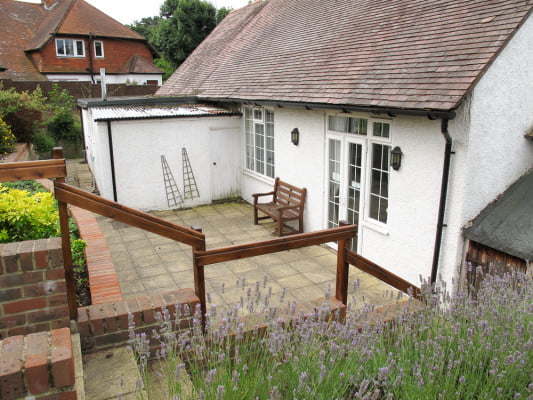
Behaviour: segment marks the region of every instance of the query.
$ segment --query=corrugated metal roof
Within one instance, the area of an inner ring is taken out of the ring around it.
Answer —
[[[115,120],[144,119],[175,118],[180,117],[197,117],[231,115],[240,115],[227,109],[203,105],[183,105],[166,106],[159,105],[149,106],[138,105],[126,106],[91,107],[93,115],[95,121]]]
[[[533,260],[533,169],[512,185],[495,201],[488,205],[474,220],[471,225],[464,230],[465,236],[483,245],[525,260]]]

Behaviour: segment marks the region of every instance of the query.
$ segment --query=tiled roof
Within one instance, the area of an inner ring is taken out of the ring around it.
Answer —
[[[10,78],[16,80],[44,80],[45,78],[40,74],[36,70],[30,59],[26,56],[22,50],[26,48],[28,42],[32,40],[35,31],[36,31],[46,12],[40,4],[33,4],[10,0],[0,0],[0,24],[1,28],[0,43],[0,64],[7,69],[5,72],[0,72],[0,78]]]
[[[61,0],[54,6],[47,11],[42,5],[12,0],[0,0],[0,24],[1,28],[0,43],[0,64],[7,69],[3,73],[0,69],[0,78],[6,78],[16,80],[47,80],[44,76],[38,72],[25,51],[39,49],[51,39],[53,34],[76,35],[87,35],[91,33],[98,37],[104,37],[121,38],[146,41],[143,37],[92,6],[83,0]]]
[[[44,20],[35,36],[34,40],[28,44],[29,49],[36,49],[42,47],[50,38],[50,34],[79,35],[88,35],[91,33],[97,37],[109,37],[145,40],[141,35],[120,23],[83,0],[61,0],[58,5],[52,8]]]
[[[231,12],[159,90],[157,95],[196,95],[200,97],[251,100],[265,100],[412,109],[449,110],[455,109],[524,20],[531,14],[533,0],[263,0]]]
[[[158,68],[150,62],[144,58],[140,56],[134,55],[128,61],[119,72],[122,73],[150,74],[161,74],[164,72]]]

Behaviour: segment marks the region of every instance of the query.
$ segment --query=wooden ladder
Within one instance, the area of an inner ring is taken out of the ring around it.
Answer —
[[[182,148],[183,172],[184,198],[188,198],[193,199],[195,196],[198,197],[200,196],[189,159],[187,153],[186,148]]]
[[[170,208],[180,208],[181,204],[183,204],[184,200],[181,194],[170,169],[165,156],[161,154],[161,160],[164,180],[167,200],[167,203]]]

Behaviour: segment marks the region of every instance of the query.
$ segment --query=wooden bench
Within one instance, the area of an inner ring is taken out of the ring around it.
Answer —
[[[298,232],[303,234],[303,217],[306,192],[306,188],[299,188],[282,181],[278,178],[275,179],[274,190],[267,193],[260,193],[252,194],[254,201],[253,205],[254,209],[254,224],[257,225],[259,220],[269,218],[276,220],[279,236],[283,236],[283,225],[285,221],[298,220]],[[267,203],[258,203],[258,199],[263,196],[272,196],[272,201]],[[258,218],[258,210],[267,215]]]

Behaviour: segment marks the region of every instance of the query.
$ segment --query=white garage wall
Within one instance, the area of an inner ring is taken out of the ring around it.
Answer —
[[[165,156],[179,190],[183,196],[183,174],[182,147],[186,148],[200,196],[196,198],[185,200],[184,207],[210,203],[212,199],[212,156],[225,158],[221,164],[226,165],[228,193],[236,193],[240,187],[240,167],[241,153],[236,158],[234,153],[224,149],[234,148],[240,133],[240,117],[208,117],[202,118],[159,119],[112,121],[111,125],[117,194],[117,201],[125,205],[141,210],[156,210],[168,208],[161,161],[161,154]],[[113,199],[110,161],[107,140],[107,124],[100,122],[92,125],[97,126],[97,134],[87,133],[91,141],[92,169],[102,196],[109,199]],[[210,154],[210,138],[217,135],[223,136],[228,140],[227,147],[218,146],[219,155]]]

